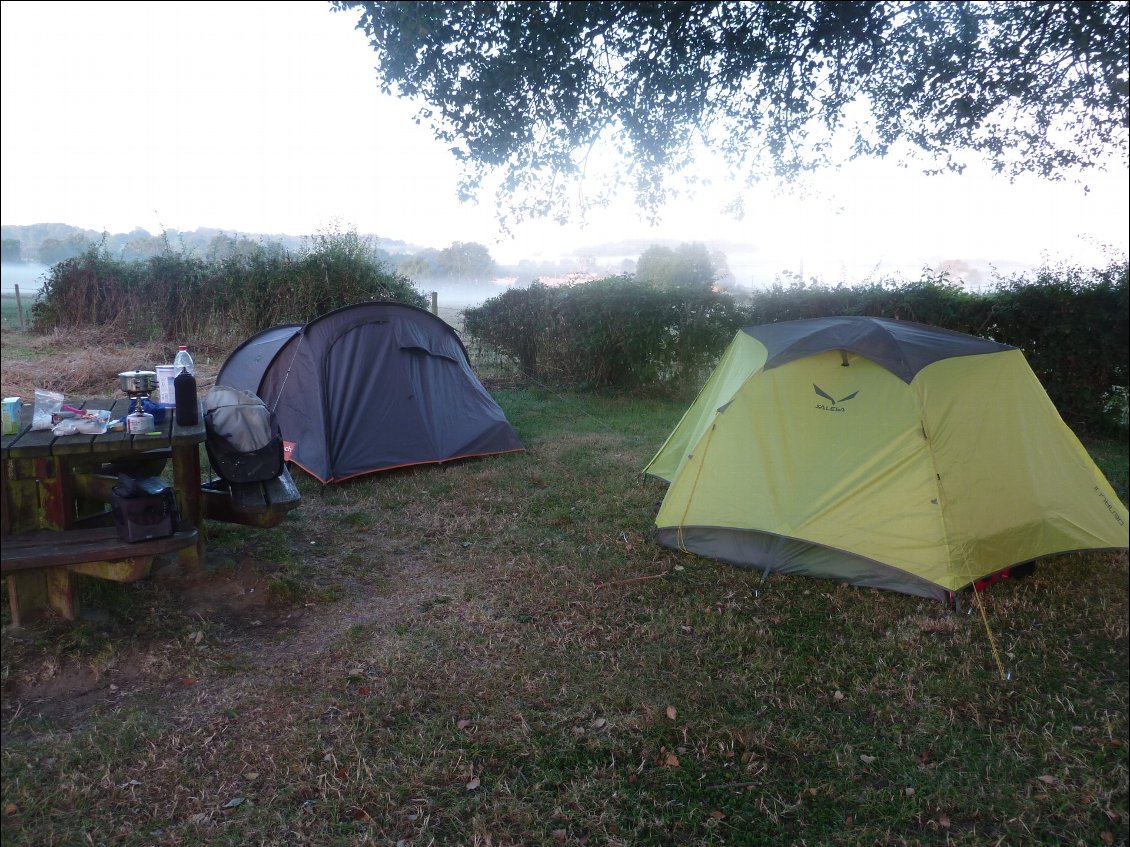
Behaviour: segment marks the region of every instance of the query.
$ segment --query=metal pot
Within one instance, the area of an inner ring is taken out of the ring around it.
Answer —
[[[128,394],[149,394],[155,391],[157,386],[156,379],[156,371],[134,370],[119,373],[119,380],[122,391]]]

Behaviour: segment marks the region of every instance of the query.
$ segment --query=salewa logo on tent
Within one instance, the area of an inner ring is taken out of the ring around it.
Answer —
[[[1125,521],[1119,514],[1112,503],[1097,485],[1092,488],[1099,496],[1106,508],[1119,526],[1125,526]]]
[[[820,410],[838,412],[843,412],[847,410],[841,405],[857,396],[859,392],[856,391],[838,400],[831,395],[822,390],[819,386],[812,384],[817,395],[828,400],[831,405],[820,403],[816,404],[815,408]]]

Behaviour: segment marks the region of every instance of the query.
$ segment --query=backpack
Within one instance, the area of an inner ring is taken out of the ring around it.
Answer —
[[[280,428],[275,415],[258,396],[250,392],[225,386],[216,386],[206,395],[204,419],[206,432],[205,446],[212,467],[221,478],[230,483],[264,482],[278,477],[283,471],[283,445]]]

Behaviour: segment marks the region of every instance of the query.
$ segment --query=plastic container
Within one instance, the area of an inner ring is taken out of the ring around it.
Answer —
[[[181,371],[186,369],[189,373],[195,376],[194,362],[186,346],[187,345],[180,345],[173,361],[174,371],[175,375],[179,375]]]
[[[3,435],[11,435],[18,434],[20,427],[20,410],[21,402],[19,397],[8,397],[3,399]]]
[[[174,364],[160,364],[155,366],[159,398],[159,401],[162,406],[172,407],[175,403],[174,384],[174,380],[179,370]]]

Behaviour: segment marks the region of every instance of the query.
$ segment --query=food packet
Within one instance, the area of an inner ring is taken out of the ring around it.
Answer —
[[[60,412],[65,396],[59,392],[36,388],[33,410],[31,430],[51,430],[55,424],[54,417]]]

